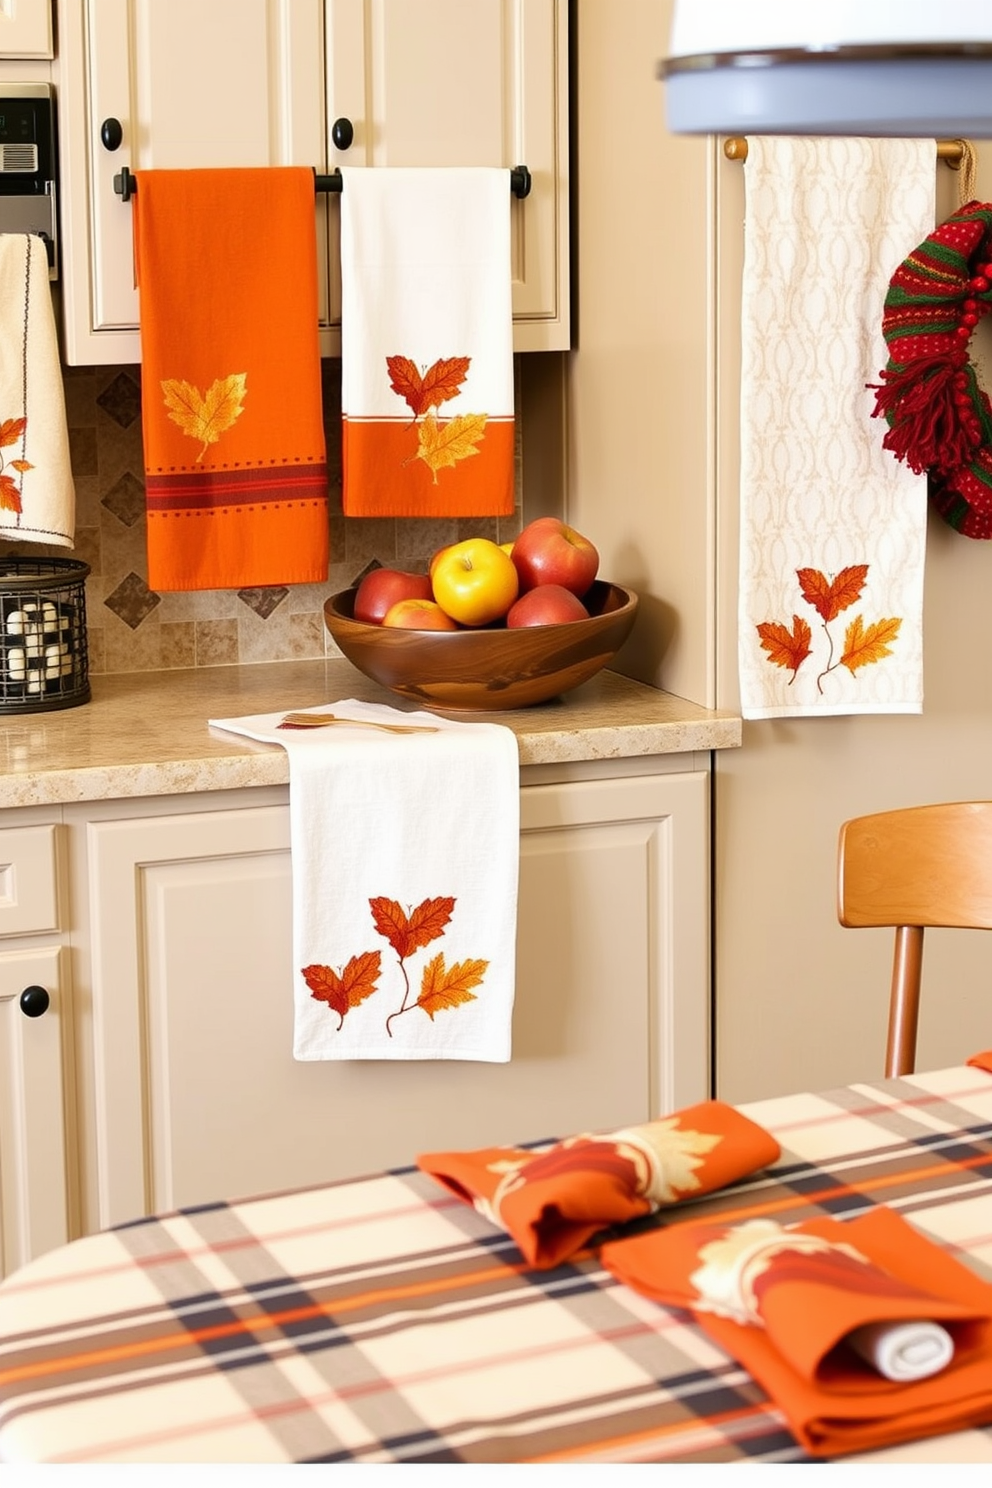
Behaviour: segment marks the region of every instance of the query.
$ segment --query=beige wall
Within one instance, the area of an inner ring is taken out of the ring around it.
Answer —
[[[623,657],[626,670],[701,702],[736,708],[736,604],[740,285],[743,172],[709,141],[674,139],[663,130],[662,90],[652,73],[666,39],[671,0],[577,0],[578,336],[569,371],[568,510],[603,542],[605,571],[641,589],[645,613]],[[888,931],[842,931],[834,910],[837,829],[848,816],[909,803],[992,795],[992,544],[969,541],[934,518],[929,527],[925,603],[925,703],[923,716],[806,719],[745,724],[743,748],[715,756],[714,865],[715,1068],[718,1094],[732,1101],[877,1077],[881,1075],[891,943]],[[992,943],[979,932],[931,932],[926,953],[920,1064],[950,1063],[992,1042]],[[938,167],[939,215],[956,206],[956,177]],[[981,147],[976,195],[992,194],[992,144]]]
[[[639,622],[618,663],[629,674],[706,705],[714,696],[713,576],[714,400],[711,348],[715,312],[713,261],[708,249],[715,155],[712,142],[671,137],[663,130],[662,91],[654,70],[665,49],[671,5],[653,0],[578,0],[573,12],[576,50],[574,117],[576,303],[569,383],[567,511],[571,520],[599,544],[603,574],[635,588],[640,596]]]

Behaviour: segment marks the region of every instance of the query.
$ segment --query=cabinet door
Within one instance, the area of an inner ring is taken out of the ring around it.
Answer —
[[[277,805],[88,824],[91,922],[96,1188],[88,1228],[176,1206],[319,1182],[410,1162],[421,1149],[506,1142],[636,1122],[707,1094],[706,778],[705,774],[537,787],[523,791],[517,980],[512,1059],[506,1066],[454,1061],[296,1063],[292,1057],[292,888],[288,809]]]
[[[63,1069],[61,1043],[63,950],[58,947],[0,951],[0,1276],[68,1239],[68,1186],[64,1124]],[[29,1016],[21,1009],[21,993],[33,987],[41,987],[51,999],[47,1010],[39,1016]]]
[[[138,302],[134,285],[131,209],[114,190],[114,178],[125,164],[131,169],[303,164],[325,170],[323,0],[60,0],[59,77],[67,360],[74,365],[140,361]],[[321,318],[327,319],[327,201],[315,197],[319,265],[324,266],[325,281],[320,287]],[[123,140],[110,150],[101,141],[101,125],[110,118],[120,122]]]
[[[0,59],[44,59],[53,57],[52,0],[0,0]]]
[[[353,0],[333,0],[327,7],[328,119],[348,118],[354,127],[354,142],[344,151],[329,145],[331,166],[528,166],[533,189],[524,200],[512,199],[513,308],[515,350],[569,348],[567,110],[567,24],[564,0]],[[339,322],[339,275],[335,264],[332,318]]]

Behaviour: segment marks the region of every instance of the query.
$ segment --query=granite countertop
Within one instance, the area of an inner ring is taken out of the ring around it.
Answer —
[[[70,708],[0,718],[0,807],[15,807],[287,784],[288,754],[279,746],[256,742],[209,727],[208,720],[305,708],[349,698],[382,703],[410,712],[417,708],[364,677],[347,660],[333,659],[93,676],[90,702]],[[740,746],[742,720],[732,713],[712,711],[607,670],[562,698],[519,711],[446,715],[505,724],[517,733],[521,766],[715,750]]]

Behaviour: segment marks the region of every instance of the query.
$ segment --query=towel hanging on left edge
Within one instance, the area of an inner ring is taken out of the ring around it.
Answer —
[[[327,582],[329,549],[326,459],[321,393],[313,171],[306,167],[140,171],[132,204],[142,352],[142,410],[148,528],[148,584],[152,590],[200,590]]]
[[[0,537],[9,540],[73,548],[75,534],[75,492],[71,471],[63,386],[45,245],[36,234],[0,234]]]

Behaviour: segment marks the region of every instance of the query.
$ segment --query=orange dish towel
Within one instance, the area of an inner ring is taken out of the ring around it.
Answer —
[[[663,1304],[690,1309],[703,1329],[757,1380],[786,1417],[791,1430],[810,1455],[823,1458],[864,1451],[992,1422],[992,1288],[891,1210],[881,1207],[846,1222],[823,1218],[784,1228],[765,1218],[732,1225],[713,1223],[682,1224],[605,1245],[600,1258],[606,1269],[631,1288]],[[908,1329],[926,1344],[927,1335],[950,1339],[942,1357],[913,1371],[912,1350],[903,1361],[883,1345]]]
[[[202,590],[326,582],[328,570],[327,483],[318,333],[314,176],[308,167],[139,172],[133,208],[142,351],[142,408],[148,530],[148,584],[153,591]]]
[[[510,231],[510,171],[492,168],[344,168],[341,208],[343,504],[345,516],[468,517],[512,515],[514,508],[514,427]]]
[[[605,1134],[575,1135],[542,1152],[505,1147],[463,1152],[443,1152],[418,1155],[417,1166],[509,1233],[530,1265],[540,1268],[555,1267],[576,1253],[598,1232],[679,1202],[713,1192],[773,1163],[780,1154],[779,1145],[770,1134],[728,1104],[711,1099],[661,1119]]]
[[[992,1073],[992,1049],[979,1052],[969,1058],[965,1063],[969,1066],[979,1068],[987,1072]]]

